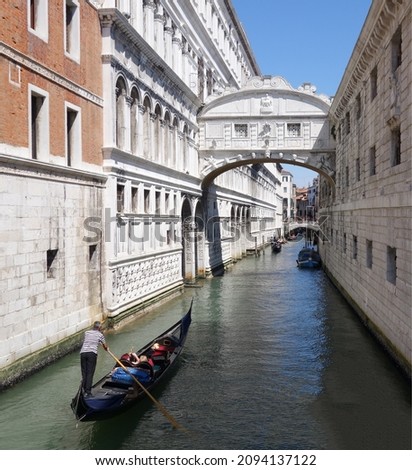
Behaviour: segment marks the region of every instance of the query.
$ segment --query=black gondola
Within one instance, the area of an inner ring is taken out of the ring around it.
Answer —
[[[71,403],[71,407],[77,419],[81,421],[94,421],[108,418],[125,410],[146,396],[145,388],[149,392],[166,376],[168,371],[172,368],[183,349],[191,321],[192,303],[189,309],[182,319],[135,353],[139,357],[145,358],[135,365],[123,356],[119,359],[123,367],[116,364],[113,369],[92,386],[91,395],[86,397],[81,385]],[[137,380],[144,388],[138,385]]]
[[[280,240],[273,240],[271,244],[271,248],[273,253],[278,253],[280,252],[282,248],[282,244],[281,244]]]

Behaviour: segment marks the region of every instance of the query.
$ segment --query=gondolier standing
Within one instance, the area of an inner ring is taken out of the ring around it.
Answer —
[[[106,343],[105,338],[101,330],[101,323],[97,320],[91,330],[85,332],[83,344],[80,353],[80,357],[82,377],[82,384],[85,396],[90,396],[94,373],[96,368],[98,347],[100,343],[105,350],[109,349]]]

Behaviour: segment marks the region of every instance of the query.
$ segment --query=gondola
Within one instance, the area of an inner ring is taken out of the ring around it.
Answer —
[[[271,248],[273,253],[278,253],[280,252],[282,248],[282,244],[281,244],[280,240],[275,240],[271,242]]]
[[[137,364],[133,364],[131,354],[125,354],[115,364],[112,370],[94,384],[91,391],[91,395],[86,397],[81,385],[71,403],[71,407],[78,421],[96,421],[111,417],[127,409],[146,396],[146,390],[150,393],[174,366],[183,349],[191,321],[192,303],[188,311],[183,318],[143,347],[132,356],[141,359]]]
[[[298,254],[298,259],[296,260],[298,268],[321,268],[321,259],[319,253],[310,247],[304,247]]]

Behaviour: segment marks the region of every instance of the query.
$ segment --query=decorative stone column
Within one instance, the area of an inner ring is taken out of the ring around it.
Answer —
[[[164,27],[165,20],[163,12],[163,7],[160,5],[158,5],[157,10],[154,16],[154,21],[155,39],[156,37],[155,46],[156,50],[158,54],[162,59],[165,58],[165,54]]]
[[[132,24],[137,31],[143,37],[144,22],[143,1],[144,0],[133,0],[132,3]]]
[[[155,3],[151,0],[144,0],[144,37],[148,44],[154,49],[154,13],[156,8]]]
[[[178,76],[181,76],[182,70],[182,60],[181,43],[182,43],[181,39],[181,35],[180,31],[176,30],[172,40],[172,50],[173,68],[175,72]]]
[[[195,252],[196,228],[197,228],[196,224],[193,220],[185,221],[184,222],[182,234],[183,249],[184,263],[184,281],[187,283],[194,283],[196,279],[196,274],[195,270],[196,266],[195,259]]]
[[[173,30],[172,23],[170,18],[167,18],[165,24],[164,28],[165,48],[165,53],[164,51],[165,59],[166,63],[170,66],[172,66],[172,44]]]

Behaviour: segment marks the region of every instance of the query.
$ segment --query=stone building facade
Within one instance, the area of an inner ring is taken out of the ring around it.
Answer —
[[[411,370],[411,219],[412,93],[412,29],[411,2],[404,0],[374,0],[330,110],[330,117],[336,133],[336,190],[334,204],[321,211],[326,226],[321,253],[328,273],[374,333],[409,374]]]
[[[265,234],[271,232],[276,204],[275,198],[276,178],[264,167],[247,168],[230,172],[224,180],[215,182],[214,190],[206,192],[201,189],[202,170],[198,155],[199,130],[197,116],[205,101],[219,95],[224,88],[239,89],[249,76],[259,74],[259,70],[231,2],[196,0],[185,2],[159,1],[106,1],[99,8],[103,42],[102,46],[104,106],[103,170],[107,178],[104,207],[105,215],[104,237],[105,253],[103,276],[106,311],[113,326],[138,309],[182,288],[183,282],[190,283],[225,267],[265,241]],[[269,228],[265,226],[267,220],[271,220]]]
[[[2,2],[0,37],[0,99],[2,110],[0,117],[0,333],[0,385],[12,381],[29,370],[40,367],[59,355],[63,343],[101,316],[102,304],[99,278],[101,243],[86,243],[81,235],[85,218],[100,217],[105,179],[101,172],[102,160],[101,153],[103,104],[100,59],[101,40],[99,19],[95,8],[87,2],[69,0],[53,3],[46,0],[41,2]]]
[[[265,167],[239,169],[206,196],[202,190],[198,156],[198,133],[197,114],[205,99],[229,87],[237,90],[247,78],[260,72],[230,0],[195,0],[186,2],[138,0],[70,0],[33,2],[29,0],[3,5],[0,34],[0,98],[2,105],[0,120],[0,204],[1,208],[0,257],[0,389],[76,347],[84,329],[97,319],[108,319],[113,326],[140,309],[180,290],[184,284],[223,268],[247,253],[248,248],[265,242],[266,224],[276,210],[274,193],[278,179]]]

